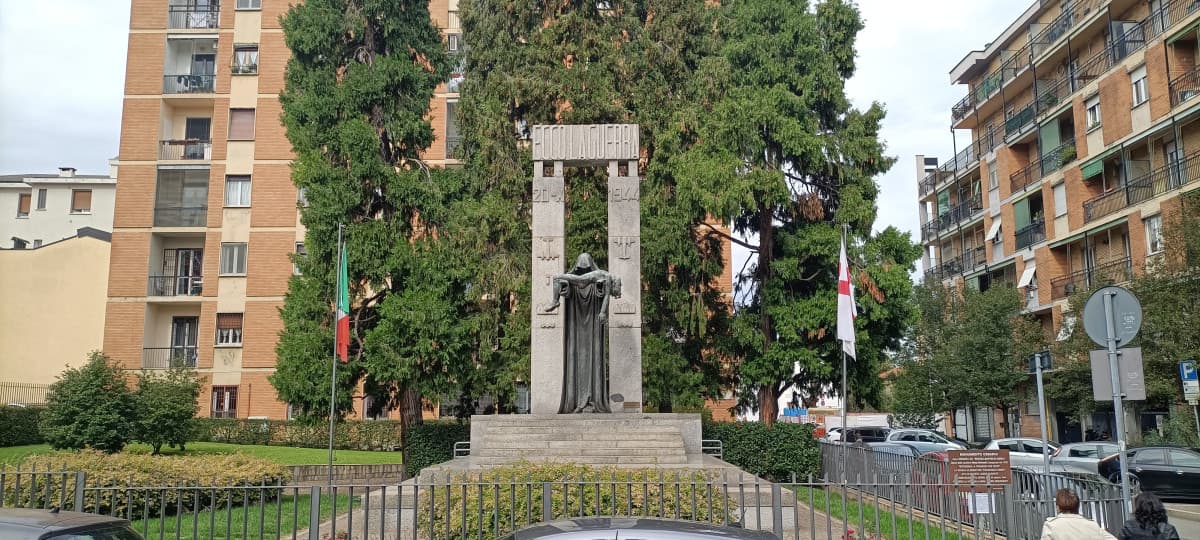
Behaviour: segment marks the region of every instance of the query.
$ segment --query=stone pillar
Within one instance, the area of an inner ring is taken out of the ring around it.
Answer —
[[[535,161],[532,194],[532,243],[531,324],[531,413],[536,414],[554,414],[558,412],[562,391],[564,356],[563,316],[561,307],[550,313],[542,313],[545,307],[552,303],[551,276],[564,272],[565,238],[565,191],[562,161],[553,162],[553,176],[544,176],[546,162]]]
[[[608,338],[610,404],[614,413],[625,412],[640,413],[642,409],[641,311],[640,246],[640,179],[637,175],[637,161],[627,162],[628,172],[626,176],[619,176],[619,161],[610,161],[608,165],[608,271],[622,280],[622,297],[611,299],[609,309]]]

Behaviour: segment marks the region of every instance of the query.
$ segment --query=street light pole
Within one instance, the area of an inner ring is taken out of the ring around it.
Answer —
[[[1049,474],[1049,448],[1047,430],[1047,422],[1045,412],[1045,403],[1043,379],[1043,363],[1048,353],[1044,357],[1042,353],[1035,353],[1034,359],[1038,398],[1038,407],[1041,432],[1043,461],[1045,474]]]

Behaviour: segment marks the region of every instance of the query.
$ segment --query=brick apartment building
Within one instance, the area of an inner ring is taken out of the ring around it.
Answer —
[[[161,369],[177,363],[196,367],[208,380],[202,394],[201,416],[286,418],[289,407],[278,400],[268,379],[276,364],[275,345],[283,324],[278,315],[293,270],[290,254],[303,251],[304,230],[297,209],[302,197],[290,179],[291,148],[281,124],[279,95],[289,54],[279,20],[292,0],[132,0],[124,107],[118,163],[121,176],[116,202],[103,350],[129,369]],[[424,157],[432,166],[454,166],[458,162],[448,158],[458,141],[455,114],[461,72],[437,88],[428,113],[436,139]],[[443,31],[448,49],[454,54],[463,47],[456,0],[431,0],[429,7],[432,20]],[[732,287],[728,269],[721,282]],[[356,405],[360,418],[364,407],[360,400]]]
[[[1068,312],[1067,296],[1099,284],[1127,282],[1163,251],[1162,214],[1179,205],[1179,193],[1200,187],[1200,99],[1200,75],[1195,68],[1200,11],[1193,0],[1077,0],[1065,2],[1036,2],[983,50],[972,51],[950,72],[953,83],[967,86],[967,94],[951,111],[953,129],[970,131],[970,143],[944,164],[918,155],[919,195],[925,280],[961,281],[970,287],[1015,286],[1026,296],[1026,309],[1040,319],[1048,335],[1063,339],[1073,328],[1075,316]],[[1078,430],[1092,427],[1104,432],[1112,419],[1100,413],[1072,428],[1064,415],[1054,413],[1050,403],[1050,432],[1061,439],[1078,439]],[[955,425],[985,437],[988,425],[999,426],[991,411],[957,411]],[[1038,435],[1036,398],[1032,398],[1019,416],[1010,419],[1025,435]]]

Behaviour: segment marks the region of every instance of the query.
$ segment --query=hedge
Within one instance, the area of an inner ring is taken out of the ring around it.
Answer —
[[[423,468],[453,459],[453,449],[455,442],[470,441],[470,426],[468,422],[448,421],[427,421],[419,425],[413,427],[411,431],[405,465],[406,470],[410,476],[414,476]]]
[[[0,447],[19,446],[25,445],[40,444],[44,442],[39,429],[39,422],[44,407],[14,407],[0,406]]]
[[[683,470],[596,468],[572,464],[534,464],[526,462],[491,469],[482,473],[454,478],[426,498],[421,497],[418,529],[424,537],[435,537],[456,540],[501,538],[528,524],[527,515],[536,523],[542,520],[543,483],[550,484],[553,519],[590,516],[662,516],[688,520],[721,523],[740,520],[735,498],[721,488],[721,480],[712,473]]]
[[[702,430],[704,439],[714,439],[722,441],[723,451],[723,460],[739,467],[748,472],[776,482],[786,482],[791,480],[793,473],[797,479],[820,474],[820,450],[811,424],[776,423],[769,428],[761,422],[704,422]]]
[[[21,469],[36,471],[65,471],[86,473],[86,491],[82,511],[140,519],[223,506],[251,504],[277,499],[283,486],[290,480],[287,468],[270,461],[240,454],[183,456],[159,456],[131,453],[108,454],[93,450],[55,452],[30,456],[21,462]],[[73,501],[76,482],[69,476],[59,481],[55,476],[42,474],[37,489],[30,489],[30,475],[7,475],[4,482],[4,506],[45,508],[57,504],[62,495],[66,501]],[[147,489],[173,486],[225,486],[221,489],[174,490],[168,489]],[[253,489],[232,489],[228,486],[260,486]],[[22,489],[17,489],[18,480],[22,483]]]

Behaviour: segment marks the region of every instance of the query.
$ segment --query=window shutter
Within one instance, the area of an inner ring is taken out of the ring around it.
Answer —
[[[253,140],[254,136],[255,109],[230,109],[229,140]]]
[[[243,314],[239,313],[222,313],[217,315],[216,325],[218,330],[236,330],[242,328],[243,318]]]
[[[91,210],[92,190],[74,190],[72,193],[72,212],[82,212]]]
[[[18,196],[18,215],[26,215],[30,212],[31,200],[32,197],[31,194],[22,194]]]

